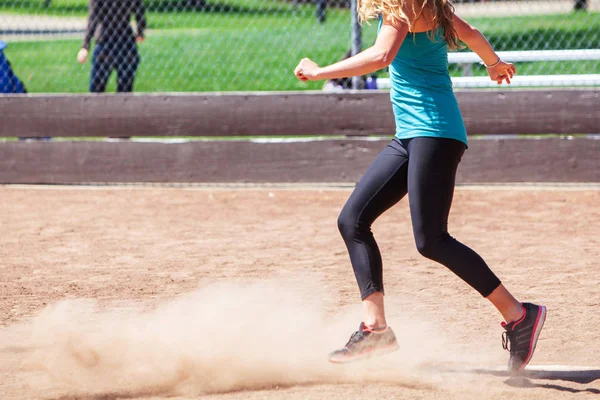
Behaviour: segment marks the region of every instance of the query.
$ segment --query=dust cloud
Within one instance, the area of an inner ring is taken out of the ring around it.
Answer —
[[[418,388],[431,388],[440,383],[435,377],[422,373],[437,363],[456,358],[456,352],[440,332],[436,332],[436,325],[397,314],[390,317],[390,324],[395,330],[401,350],[387,356],[341,366],[327,363],[327,353],[343,346],[360,321],[361,313],[360,304],[337,309],[333,316],[324,312],[327,300],[315,288],[316,283],[306,284],[304,279],[271,280],[249,283],[220,283],[207,286],[147,308],[133,302],[120,302],[110,307],[100,307],[96,301],[84,299],[66,300],[50,305],[25,324],[6,328],[0,334],[3,343],[21,349],[25,369],[46,372],[53,381],[75,392],[94,393],[164,393],[187,395],[263,389],[301,384],[383,382]],[[401,309],[390,304],[387,309]]]

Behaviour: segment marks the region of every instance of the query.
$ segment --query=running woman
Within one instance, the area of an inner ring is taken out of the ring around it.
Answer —
[[[379,17],[379,31],[375,44],[357,55],[323,68],[308,58],[303,58],[293,72],[300,81],[330,79],[367,75],[389,66],[392,85],[390,96],[396,123],[395,137],[366,171],[340,213],[338,227],[347,247],[359,288],[363,307],[363,322],[344,347],[329,354],[329,362],[344,363],[396,350],[398,346],[393,330],[387,325],[384,309],[384,292],[381,255],[371,230],[372,224],[378,217],[408,194],[414,236],[417,249],[421,255],[444,265],[491,302],[503,316],[503,346],[510,351],[509,371],[520,371],[530,362],[546,316],[546,307],[517,301],[477,253],[449,235],[447,225],[453,194],[457,167],[467,147],[466,131],[449,75],[447,52],[464,43],[481,58],[491,79],[499,84],[509,83],[516,70],[513,64],[502,61],[482,34],[474,27],[459,18],[448,0],[359,0],[358,10],[360,22]]]

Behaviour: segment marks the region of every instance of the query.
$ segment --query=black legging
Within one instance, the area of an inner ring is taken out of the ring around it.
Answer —
[[[380,252],[371,230],[371,225],[380,215],[399,201],[408,193],[413,230],[417,249],[421,255],[443,264],[486,298],[501,282],[478,254],[449,235],[447,229],[447,222],[453,196],[457,168],[466,147],[462,142],[451,139],[420,137],[406,140],[394,139],[380,154],[366,172],[347,201],[338,219],[338,226],[348,249],[351,261],[360,290],[362,300],[374,292],[383,292],[382,263]]]

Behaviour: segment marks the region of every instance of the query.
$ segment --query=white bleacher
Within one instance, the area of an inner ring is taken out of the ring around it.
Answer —
[[[542,50],[520,51],[501,51],[497,53],[501,59],[511,62],[555,61],[568,61],[591,60],[600,60],[600,49],[576,49],[572,50]],[[449,63],[461,64],[464,63],[477,63],[481,61],[477,54],[470,52],[450,52],[448,55]]]
[[[524,51],[502,51],[497,53],[501,58],[508,62],[564,61],[596,60],[600,60],[600,49],[580,49],[578,50],[546,50]],[[600,70],[590,74],[554,75],[515,75],[511,81],[511,86],[517,87],[532,86],[600,86]],[[481,61],[479,57],[473,52],[453,52],[448,55],[449,64],[458,64],[462,66],[463,76],[459,77],[452,77],[453,87],[460,88],[498,87],[497,82],[490,80],[488,76],[472,77],[472,65]],[[377,88],[384,89],[391,87],[389,78],[377,78]]]

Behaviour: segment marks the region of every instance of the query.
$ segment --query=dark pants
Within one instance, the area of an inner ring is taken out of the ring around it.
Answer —
[[[326,16],[327,0],[315,0],[316,4],[316,15],[319,22],[321,23],[325,22]]]
[[[500,281],[478,254],[449,235],[447,229],[447,222],[453,196],[457,168],[466,146],[458,140],[420,137],[406,140],[395,139],[385,148],[368,169],[346,203],[338,219],[338,226],[348,249],[351,261],[360,290],[362,299],[375,292],[383,292],[382,263],[380,252],[371,230],[371,225],[380,215],[402,199],[408,193],[410,210],[416,247],[421,255],[444,265],[485,297],[500,285]]]
[[[89,92],[105,92],[107,82],[112,71],[116,69],[117,75],[117,92],[132,92],[135,76],[139,62],[139,56],[135,39],[132,35],[128,35],[127,37],[96,43],[93,54]]]

